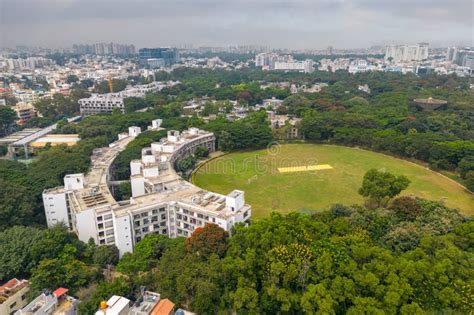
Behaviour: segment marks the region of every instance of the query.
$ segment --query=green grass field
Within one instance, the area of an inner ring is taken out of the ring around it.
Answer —
[[[268,150],[232,153],[212,160],[200,167],[193,176],[193,182],[203,188],[225,194],[234,189],[245,190],[246,202],[252,205],[254,218],[266,217],[272,210],[284,213],[300,209],[310,209],[317,210],[328,209],[333,203],[352,204],[361,204],[365,201],[357,192],[366,171],[372,168],[383,169],[397,175],[406,175],[411,181],[410,187],[402,194],[413,195],[432,200],[442,200],[447,206],[459,208],[466,215],[474,215],[474,195],[466,191],[462,186],[447,178],[422,166],[386,155],[360,149],[330,145],[302,144],[287,144]],[[309,165],[329,163],[334,169],[305,172],[279,173],[277,167]]]

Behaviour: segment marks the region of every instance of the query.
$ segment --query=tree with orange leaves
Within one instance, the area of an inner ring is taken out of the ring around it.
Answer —
[[[203,227],[199,227],[195,229],[191,236],[186,240],[186,247],[189,252],[195,253],[200,256],[207,257],[214,253],[221,257],[226,253],[227,245],[228,233],[217,225],[210,223]]]

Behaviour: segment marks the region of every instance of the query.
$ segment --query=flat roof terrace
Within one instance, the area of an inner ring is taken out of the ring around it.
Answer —
[[[53,131],[57,127],[57,123],[49,126],[41,129],[37,128],[28,128],[12,135],[6,138],[0,139],[0,143],[5,144],[10,144],[14,146],[22,146],[27,145],[36,140],[48,134]],[[12,136],[17,139],[15,141],[8,143],[1,142],[2,140],[7,139]],[[77,120],[81,118],[81,116],[76,116],[68,119],[67,118],[68,122],[72,122]]]
[[[0,138],[0,144],[11,144],[16,142],[24,138],[32,135],[41,130],[40,128],[27,128],[22,130],[21,130],[2,138]]]
[[[99,148],[94,150],[91,159],[92,164],[89,172],[86,176],[86,185],[92,185],[107,184],[107,179],[108,171],[111,165],[120,152],[124,150],[126,147],[134,138],[129,136],[120,140],[118,140],[112,143],[107,147]]]
[[[117,215],[122,215],[128,212],[134,213],[132,212],[139,210],[144,210],[148,206],[151,208],[155,206],[158,207],[164,204],[168,204],[175,201],[178,206],[182,206],[188,209],[194,209],[200,212],[204,212],[211,216],[227,219],[236,213],[226,208],[226,196],[217,193],[206,191],[182,179],[180,181],[176,181],[175,186],[169,190],[151,193],[132,198],[129,205],[114,207]],[[251,208],[246,204],[241,211],[245,211]]]
[[[75,197],[70,205],[79,212],[82,210],[104,206],[114,206],[118,204],[111,192],[108,186],[108,182],[109,168],[119,153],[125,149],[126,147],[134,138],[129,136],[120,140],[118,140],[112,143],[107,147],[95,149],[91,157],[92,165],[90,171],[85,177],[85,185],[83,189],[76,190],[72,191]]]

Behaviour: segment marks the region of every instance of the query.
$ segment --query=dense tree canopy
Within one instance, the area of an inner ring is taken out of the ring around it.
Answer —
[[[73,94],[69,97],[59,93],[54,94],[51,98],[47,98],[41,99],[34,104],[37,111],[44,117],[51,119],[56,119],[60,117],[68,116],[72,116],[79,113],[79,106],[78,101],[81,97],[85,97],[88,95],[86,92],[77,90],[77,92]]]
[[[48,230],[35,228],[15,226],[0,232],[0,279],[7,280],[16,276],[27,276],[36,265],[43,259],[51,259],[57,257],[61,252],[66,244],[74,244],[77,248],[81,247],[76,237],[67,232],[65,228],[58,227],[53,229]]]
[[[129,276],[127,283],[128,289],[137,292],[141,284],[171,299],[180,306],[202,314],[225,312],[272,314],[283,312],[290,313],[348,314],[373,313],[396,313],[405,314],[437,312],[464,313],[472,308],[474,301],[471,295],[473,274],[471,245],[474,225],[467,221],[455,210],[447,208],[440,203],[407,197],[400,197],[392,202],[388,208],[371,209],[363,207],[335,205],[330,211],[316,212],[312,215],[293,213],[286,216],[274,214],[269,218],[254,222],[248,227],[240,225],[233,230],[232,237],[225,241],[223,230],[216,226],[209,226],[197,231],[186,241],[182,238],[172,239],[157,235],[147,235],[137,246],[133,254],[126,254],[119,264],[117,269]]]
[[[17,117],[16,113],[10,108],[6,106],[0,106],[0,134],[4,133],[6,128],[14,122]]]

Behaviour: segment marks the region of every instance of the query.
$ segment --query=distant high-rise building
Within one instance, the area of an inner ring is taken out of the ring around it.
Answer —
[[[154,67],[158,65],[170,66],[179,62],[180,59],[178,50],[175,48],[140,48],[139,51],[140,64],[145,66]]]
[[[420,61],[424,60],[428,58],[428,49],[429,43],[420,43],[416,45],[393,45],[387,46],[385,56],[385,60],[390,60],[395,62],[408,61]]]
[[[467,67],[471,69],[474,69],[474,49],[472,48],[466,47],[462,48],[450,47],[447,52],[447,60],[452,61],[453,63],[463,67]],[[449,52],[452,51],[452,53]]]
[[[94,43],[96,44],[73,45],[73,53],[84,54],[107,55],[113,55],[122,56],[133,55],[136,53],[135,46],[131,45],[112,43]]]
[[[314,71],[314,62],[310,59],[303,61],[298,61],[294,60],[293,56],[289,55],[283,55],[281,56],[275,53],[260,53],[255,56],[255,63],[256,67],[260,67],[264,70],[275,70],[294,71],[298,71],[302,72],[309,73]]]
[[[451,61],[453,61],[455,57],[457,50],[457,48],[455,47],[448,47],[446,55],[446,60]]]
[[[279,61],[275,62],[274,69],[274,70],[293,71],[297,71],[306,73],[310,73],[314,71],[314,69],[313,64],[314,64],[313,60],[307,59],[309,60],[301,61]]]
[[[470,68],[472,71],[474,68],[474,51],[471,52],[467,54],[466,55],[463,61],[463,66],[466,67]]]
[[[257,67],[261,67],[265,69],[273,69],[274,65],[278,58],[278,54],[272,53],[261,53],[256,55],[255,60],[255,66]]]

